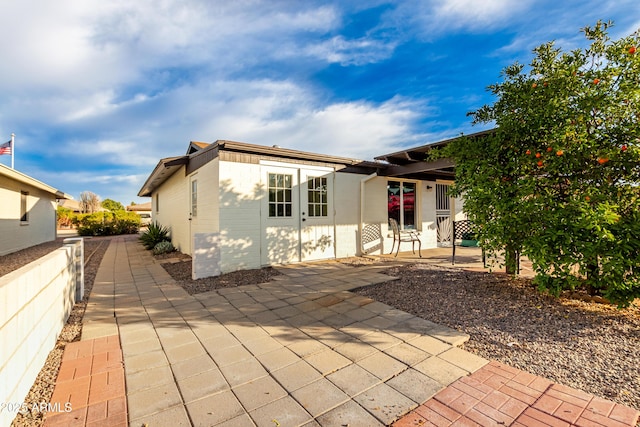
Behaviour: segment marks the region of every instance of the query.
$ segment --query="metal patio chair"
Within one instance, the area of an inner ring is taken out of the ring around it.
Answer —
[[[421,241],[419,237],[419,233],[417,231],[409,230],[401,230],[398,223],[395,219],[391,218],[389,220],[393,233],[394,240],[390,254],[392,253],[397,241],[397,247],[395,257],[399,256],[398,255],[399,250],[401,242],[411,242],[412,246],[413,254],[415,254],[415,243],[417,242],[419,246],[419,256],[422,257],[421,252]]]

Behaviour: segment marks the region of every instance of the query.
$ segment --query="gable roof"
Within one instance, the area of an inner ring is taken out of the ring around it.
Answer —
[[[460,138],[460,136],[375,157],[374,162],[344,157],[314,153],[273,146],[266,146],[226,140],[219,140],[213,143],[191,141],[186,156],[162,158],[137,195],[141,197],[148,196],[183,165],[187,166],[186,172],[190,173],[217,157],[221,151],[241,155],[245,154],[265,158],[286,159],[299,162],[303,161],[318,162],[342,166],[340,172],[346,172],[368,174],[375,172],[382,176],[433,181],[439,179],[453,180],[455,176],[454,163],[452,159],[440,159],[433,161],[425,161],[428,152]],[[480,137],[494,133],[496,129],[490,129],[465,136],[470,138]]]
[[[220,152],[265,156],[288,160],[320,162],[342,166],[344,171],[351,171],[355,168],[365,170],[369,173],[384,165],[378,162],[370,162],[351,158],[314,153],[284,148],[277,146],[266,146],[226,140],[219,140],[211,144],[191,141],[186,155],[161,159],[155,168],[147,179],[138,193],[139,197],[147,197],[167,179],[172,175],[183,165],[187,165],[187,172],[195,170],[218,156]]]
[[[211,145],[210,143],[201,142],[195,141],[191,141],[186,154],[189,155],[204,149]]]
[[[0,175],[29,186],[36,188],[45,192],[54,195],[58,199],[72,199],[72,196],[69,195],[46,184],[27,175],[4,165],[0,164]]]

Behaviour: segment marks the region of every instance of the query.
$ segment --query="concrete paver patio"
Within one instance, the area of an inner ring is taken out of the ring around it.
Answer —
[[[126,383],[126,408],[129,426],[170,426],[190,425],[251,426],[365,426],[388,425],[399,419],[398,425],[455,425],[473,421],[464,409],[478,411],[480,406],[464,408],[465,402],[479,403],[462,397],[469,390],[466,381],[500,366],[457,347],[469,339],[466,334],[436,324],[348,291],[356,287],[391,280],[375,267],[354,268],[334,262],[293,265],[279,268],[283,275],[268,283],[224,289],[190,296],[180,287],[133,237],[120,237],[112,240],[96,278],[85,316],[81,343],[119,335]],[[628,424],[633,422],[634,411],[612,403],[616,416],[628,409]],[[491,393],[486,387],[503,388],[505,383],[494,380],[484,385],[485,397]],[[458,416],[441,409],[447,405],[459,409]],[[122,418],[114,419],[110,425],[122,425]],[[521,407],[524,412],[534,406],[534,402]],[[546,407],[541,403],[535,410],[544,411]],[[496,399],[484,404],[497,406]],[[498,424],[501,420],[484,415]],[[508,399],[494,409],[498,412]]]

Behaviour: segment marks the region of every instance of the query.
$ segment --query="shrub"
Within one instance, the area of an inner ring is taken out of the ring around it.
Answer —
[[[140,237],[140,240],[145,248],[149,250],[154,249],[157,244],[165,241],[170,242],[170,232],[168,228],[154,222],[149,225],[146,231],[143,232]]]
[[[170,241],[162,241],[155,245],[153,249],[153,253],[154,255],[158,255],[168,253],[175,251],[175,248]]]
[[[58,228],[67,227],[71,227],[75,218],[76,214],[70,209],[66,208],[62,206],[57,206],[57,224]]]
[[[119,211],[113,212],[97,212],[90,214],[80,214],[75,217],[73,222],[77,227],[79,236],[102,236],[126,234],[134,234],[138,232],[140,225],[140,218],[134,212]]]

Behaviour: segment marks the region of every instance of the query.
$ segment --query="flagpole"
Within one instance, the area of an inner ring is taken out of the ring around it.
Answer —
[[[15,145],[15,135],[13,132],[11,135],[11,168],[14,169],[14,163]]]

